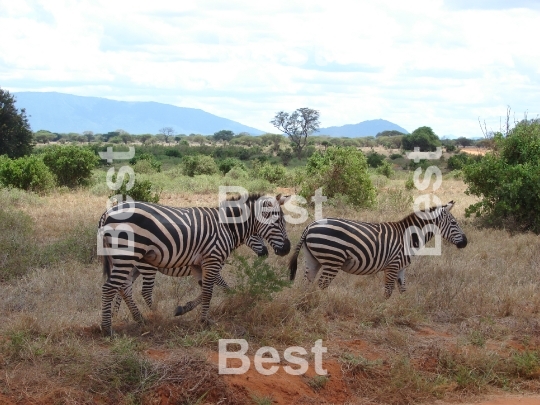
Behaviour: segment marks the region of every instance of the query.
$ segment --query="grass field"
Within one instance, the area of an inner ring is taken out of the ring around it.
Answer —
[[[100,187],[39,197],[23,192],[0,190],[0,203],[3,208],[0,267],[9,269],[0,281],[0,398],[2,404],[321,404],[400,404],[468,401],[489,394],[531,394],[540,392],[540,301],[538,272],[540,261],[537,236],[481,227],[477,221],[463,217],[465,208],[477,200],[464,194],[465,184],[449,176],[434,193],[444,203],[455,199],[454,213],[470,242],[462,251],[444,241],[441,256],[417,256],[407,271],[408,292],[400,295],[396,290],[390,300],[383,299],[383,275],[363,276],[340,274],[325,292],[300,281],[272,295],[272,300],[228,294],[216,287],[209,314],[216,324],[205,328],[198,323],[198,310],[174,319],[173,309],[198,295],[198,287],[192,278],[174,279],[158,274],[154,295],[154,306],[150,311],[141,300],[139,280],[134,287],[136,301],[148,322],[140,329],[123,306],[114,321],[115,338],[102,338],[99,328],[102,273],[100,261],[92,257],[97,222],[105,207],[107,192]],[[244,338],[249,342],[251,359],[259,347],[274,346],[281,356],[288,346],[310,348],[318,338],[328,350],[322,361],[330,375],[317,377],[313,368],[313,354],[307,356],[310,366],[306,375],[290,376],[281,368],[272,376],[261,375],[252,368],[244,375],[220,376],[217,372],[219,338]],[[420,192],[405,190],[403,177],[392,180],[375,179],[379,194],[377,208],[359,211],[336,200],[323,206],[323,215],[371,221],[397,221],[412,211],[412,201]],[[175,206],[216,206],[217,198],[213,179],[206,179],[206,186],[197,188],[184,184],[164,192],[160,203]],[[266,262],[277,272],[286,275],[287,257],[277,257],[272,252]],[[238,260],[231,256],[222,274],[233,285]],[[307,223],[287,226],[293,247]],[[237,254],[252,259],[255,255],[243,245]],[[265,190],[269,193],[294,189]]]

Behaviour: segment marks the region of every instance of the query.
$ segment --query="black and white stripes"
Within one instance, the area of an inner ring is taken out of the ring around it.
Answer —
[[[338,218],[328,218],[315,221],[306,227],[289,263],[291,281],[295,278],[299,252],[303,245],[306,266],[305,275],[309,281],[313,281],[321,268],[323,270],[317,284],[322,288],[326,288],[341,270],[352,274],[361,275],[372,274],[381,271],[385,271],[385,297],[390,297],[397,280],[401,292],[405,291],[404,270],[409,265],[415,248],[419,247],[419,236],[423,238],[426,243],[437,233],[460,249],[467,245],[467,238],[450,212],[454,204],[452,200],[446,205],[410,214],[399,222],[370,223]],[[411,230],[421,231],[417,235]]]
[[[202,302],[201,318],[206,321],[213,288],[225,260],[235,248],[246,242],[250,236],[257,235],[266,240],[278,255],[284,256],[290,252],[290,242],[287,236],[281,205],[287,200],[279,194],[276,198],[251,195],[249,197],[235,198],[222,202],[218,208],[175,208],[140,202],[132,202],[124,203],[109,209],[100,222],[99,236],[102,241],[104,270],[107,279],[102,288],[102,330],[104,334],[111,334],[111,310],[112,302],[117,292],[123,295],[133,316],[138,322],[142,322],[143,318],[132,299],[125,294],[123,289],[135,266],[143,276],[155,274],[156,269],[168,269],[198,266],[201,270],[201,282],[202,292],[196,299],[177,309],[176,314],[186,313]]]

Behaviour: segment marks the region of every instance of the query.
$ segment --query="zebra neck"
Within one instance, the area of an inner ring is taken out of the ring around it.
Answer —
[[[254,223],[253,219],[254,215],[253,211],[254,207],[253,204],[249,204],[247,201],[247,205],[251,213],[244,222],[241,220],[240,211],[236,208],[227,208],[226,212],[230,220],[224,224],[229,231],[232,241],[233,248],[236,248],[245,242],[254,232]]]
[[[406,217],[398,223],[402,231],[405,232],[408,228],[415,227],[420,230],[424,229],[428,225],[433,225],[438,226],[439,222],[440,213],[437,211],[421,211],[419,214],[413,213]],[[425,244],[435,235],[432,230],[428,229],[424,236]]]

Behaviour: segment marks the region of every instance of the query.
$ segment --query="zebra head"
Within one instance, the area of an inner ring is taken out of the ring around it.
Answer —
[[[254,235],[249,236],[247,240],[245,242],[246,246],[250,248],[260,257],[268,256],[268,250],[265,244],[263,239],[259,236],[254,234]]]
[[[288,254],[291,246],[286,231],[283,212],[281,206],[289,200],[290,196],[283,196],[279,195],[275,197],[260,197],[256,202],[255,212],[256,218],[254,226],[254,233],[265,239],[272,247],[277,255],[284,256]]]
[[[454,205],[454,201],[450,201],[450,202],[440,208],[440,212],[438,216],[438,226],[441,232],[441,236],[461,249],[467,246],[467,238],[454,216],[450,212]]]

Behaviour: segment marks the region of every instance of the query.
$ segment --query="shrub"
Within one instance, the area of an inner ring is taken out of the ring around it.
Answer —
[[[415,147],[419,147],[421,151],[435,151],[437,147],[441,146],[441,143],[438,137],[430,127],[424,126],[425,127],[420,127],[415,130],[410,134],[403,136],[402,141],[402,145],[403,149],[412,151]]]
[[[394,173],[394,171],[392,166],[387,160],[383,161],[382,165],[377,168],[377,173],[378,173],[387,177],[388,178],[392,177]]]
[[[372,151],[367,154],[367,162],[370,167],[376,168],[382,165],[385,159],[385,155]]]
[[[141,201],[145,202],[158,203],[160,198],[161,190],[154,191],[154,187],[150,181],[151,180],[140,180],[136,178],[132,188],[129,190],[127,190],[127,185],[129,181],[129,176],[125,176],[121,187],[117,190],[113,191],[109,198],[116,195],[122,195],[122,201],[126,201],[128,195],[130,197],[136,201]],[[116,183],[116,175],[113,175],[112,181]]]
[[[226,177],[230,177],[230,178],[235,180],[248,178],[248,172],[240,167],[234,167],[228,171],[226,175]]]
[[[6,187],[12,187],[39,193],[45,193],[51,190],[55,185],[55,180],[53,175],[40,157],[34,156],[27,156],[12,160],[5,155],[0,157],[0,184]]]
[[[182,159],[183,170],[185,175],[192,177],[196,175],[200,175],[205,174],[209,175],[216,174],[219,170],[217,165],[213,158],[209,156],[203,155],[196,155],[192,156],[184,156]]]
[[[271,183],[275,184],[279,182],[284,179],[286,174],[286,170],[283,166],[279,165],[273,165],[269,163],[259,164],[254,164],[254,172],[256,177],[269,181]]]
[[[510,219],[520,228],[540,233],[540,216],[536,214],[540,211],[540,146],[540,120],[524,120],[520,122],[510,131],[506,137],[499,133],[494,136],[495,151],[487,154],[479,161],[463,167],[464,180],[468,187],[466,193],[481,197],[481,201],[470,206],[466,210],[466,215],[484,216],[493,222]]]
[[[281,272],[273,268],[269,263],[265,261],[265,257],[252,258],[251,264],[245,257],[238,255],[234,255],[234,266],[233,275],[236,281],[235,285],[229,292],[232,294],[239,294],[253,299],[272,300],[271,294],[280,291],[285,287],[292,285],[287,277],[287,273],[282,270]]]
[[[88,184],[92,174],[92,170],[97,166],[100,160],[98,156],[92,151],[88,149],[75,146],[65,146],[63,147],[56,147],[48,149],[43,155],[43,161],[50,169],[57,179],[58,184],[61,186],[74,187]]]
[[[129,161],[130,165],[134,166],[139,162],[144,160],[145,161],[149,162],[151,167],[157,172],[161,172],[161,162],[157,161],[154,155],[153,155],[149,153],[142,153],[140,154],[135,156]]]
[[[410,173],[405,183],[405,187],[407,190],[411,190],[415,188],[414,177],[413,178],[413,173]]]
[[[308,159],[306,167],[306,177],[302,184],[302,188],[300,194],[309,201],[310,197],[314,195],[316,189],[323,187],[323,194],[329,197],[333,197],[340,194],[346,197],[351,204],[361,207],[366,206],[372,206],[375,201],[375,189],[369,177],[366,158],[362,152],[352,147],[329,147],[325,153],[317,152]]]
[[[482,156],[479,155],[475,156],[470,155],[466,153],[460,153],[450,157],[447,162],[447,166],[449,170],[460,170],[466,165],[481,160]]]
[[[133,169],[135,173],[146,174],[150,174],[155,173],[158,171],[156,169],[149,160],[139,160],[133,165]]]
[[[398,153],[394,153],[392,154],[388,157],[392,160],[398,159],[403,157],[403,155]]]
[[[246,169],[245,165],[238,159],[236,158],[225,158],[217,163],[219,169],[224,175],[228,173],[231,169],[235,168],[239,168],[245,171]]]

